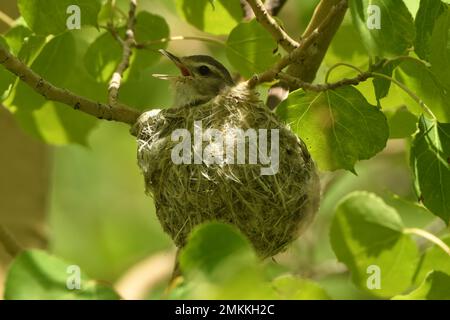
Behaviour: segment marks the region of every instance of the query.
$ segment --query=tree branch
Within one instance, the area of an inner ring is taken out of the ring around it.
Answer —
[[[262,2],[259,0],[246,0],[252,9],[258,21],[274,38],[277,42],[279,44],[288,52],[292,51],[299,46],[299,43],[291,38],[281,27],[273,17],[269,13]]]
[[[301,80],[300,82],[294,82],[286,83],[284,80],[271,87],[268,94],[267,105],[270,109],[274,109],[277,105],[287,97],[289,90],[294,90],[298,88],[294,84],[311,83],[315,79],[317,71],[321,64],[331,42],[336,32],[341,24],[347,8],[347,0],[322,0],[316,8],[315,12],[307,28],[302,37],[303,41],[308,41],[309,45],[303,47],[301,53],[298,53],[298,60],[290,64],[288,74]]]
[[[336,89],[343,86],[353,85],[357,85],[367,80],[374,75],[370,72],[364,72],[353,78],[345,78],[339,81],[334,83],[316,84],[312,84],[301,80],[288,74],[282,73],[281,72],[278,76],[279,80],[283,80],[293,87],[301,88],[305,90],[311,91],[318,92]]]
[[[36,92],[48,100],[63,103],[75,109],[98,118],[108,120],[112,120],[133,125],[142,112],[121,104],[112,107],[109,105],[93,101],[84,97],[79,96],[72,92],[55,86],[44,79],[4,48],[0,46],[0,64],[12,73],[19,77],[21,81],[25,83]]]
[[[302,38],[307,38],[316,33],[318,33],[318,35],[314,41],[313,45],[309,47],[303,56],[303,59],[298,61],[290,66],[288,73],[293,76],[298,77],[302,80],[308,82],[313,82],[316,76],[317,71],[322,63],[330,44],[341,24],[347,10],[347,0],[321,0],[315,11],[313,16]],[[297,88],[289,88],[293,90]]]
[[[109,84],[109,96],[108,98],[110,106],[115,107],[118,102],[118,96],[124,72],[129,68],[130,62],[131,57],[133,52],[132,49],[135,43],[135,32],[136,18],[137,0],[130,0],[130,6],[127,24],[127,28],[125,38],[125,40],[121,42],[123,49],[122,59],[115,71],[113,75]]]

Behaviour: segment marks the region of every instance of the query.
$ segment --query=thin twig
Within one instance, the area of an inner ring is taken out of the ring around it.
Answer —
[[[4,22],[4,23],[10,27],[12,27],[13,26],[15,22],[13,18],[12,18],[4,12],[0,10],[0,21]]]
[[[6,50],[6,49],[0,46],[0,63],[8,70],[15,75],[32,89],[49,101],[56,101],[70,106],[75,109],[98,118],[108,120],[112,120],[133,125],[142,112],[131,108],[120,103],[114,107],[101,103],[93,101],[84,97],[78,95],[68,90],[57,87],[52,84],[33,71],[25,64]]]
[[[393,78],[383,74],[375,72],[372,72],[372,76],[375,77],[382,78],[390,81],[395,84],[408,94],[411,98],[417,102],[425,112],[435,120],[437,119],[433,112],[431,110],[421,98],[417,96],[414,92],[405,85],[399,81]]]
[[[343,66],[345,66],[352,69],[356,70],[359,74],[363,74],[364,72],[359,68],[355,66],[348,63],[338,63],[334,65],[327,71],[327,73],[325,77],[325,82],[327,83],[329,82],[329,78],[331,74],[332,71],[338,67]]]
[[[14,257],[18,255],[23,249],[22,247],[9,231],[2,225],[0,223],[0,243],[2,243],[7,253],[12,257]]]
[[[436,245],[440,248],[446,253],[450,256],[450,250],[449,246],[435,235],[425,230],[416,228],[407,228],[402,231],[406,234],[413,234],[419,236],[428,240]]]
[[[113,75],[109,84],[109,97],[108,97],[110,106],[115,107],[118,102],[118,96],[123,76],[123,75],[130,65],[130,60],[133,52],[132,49],[135,43],[135,32],[136,18],[137,0],[130,0],[130,6],[126,32],[125,39],[122,43],[123,50],[122,59],[115,71]]]
[[[337,88],[350,85],[357,85],[363,82],[372,77],[372,74],[369,72],[363,72],[354,78],[345,78],[339,81],[333,83],[317,84],[313,84],[306,82],[294,77],[284,73],[281,73],[278,75],[279,79],[283,80],[292,85],[305,90],[311,91],[318,92],[337,89]]]
[[[290,37],[277,22],[269,13],[262,2],[259,0],[247,0],[255,15],[257,20],[274,38],[287,52],[292,52],[295,48],[299,47],[299,43]]]

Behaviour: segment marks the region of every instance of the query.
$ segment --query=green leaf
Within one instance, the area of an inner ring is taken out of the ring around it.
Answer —
[[[269,68],[277,61],[278,57],[274,53],[277,48],[277,43],[271,36],[256,20],[251,20],[253,21],[240,23],[230,34],[227,40],[226,52],[228,59],[234,68],[240,72],[245,77],[250,77]]]
[[[433,33],[429,42],[430,46],[430,56],[431,70],[443,84],[446,88],[450,88],[450,7],[447,7],[447,10],[439,18],[436,22]]]
[[[402,55],[413,45],[413,41],[415,36],[413,19],[406,5],[401,0],[349,0],[349,6],[353,19],[353,23],[360,35],[366,48],[370,55],[384,57]],[[379,19],[380,23],[379,28],[368,27],[369,23],[371,26],[372,19]],[[380,9],[375,15],[371,12],[369,13],[369,5],[376,6]]]
[[[446,7],[440,0],[421,0],[419,10],[417,13],[415,21],[416,38],[414,43],[415,51],[420,58],[428,61],[430,52],[430,39],[434,29],[437,18],[445,11]]]
[[[375,91],[375,95],[378,101],[386,97],[389,93],[390,88],[392,83],[390,80],[378,77],[377,77],[373,79],[373,83]],[[392,63],[392,62],[383,66],[378,72],[385,75],[391,78],[394,70],[398,65],[398,63]]]
[[[281,299],[288,300],[331,300],[331,298],[322,287],[318,284],[310,280],[300,278],[289,275],[290,276],[282,276],[275,279],[272,283],[275,290],[280,296]]]
[[[395,69],[394,78],[404,84],[418,96],[422,100],[423,100],[436,116],[439,121],[446,122],[450,122],[450,90],[443,85],[437,78],[429,68],[422,64],[414,61],[404,61],[399,67]],[[401,93],[408,108],[414,114],[419,115],[423,113],[423,111],[420,107],[417,102],[413,100],[410,96],[402,91]]]
[[[177,8],[182,17],[189,23],[199,29],[212,34],[221,35],[227,34],[243,19],[243,11],[239,0],[220,0],[214,1],[214,5],[212,5],[210,0],[176,0]]]
[[[417,131],[417,125],[418,117],[413,114],[404,106],[403,106],[393,110],[389,110],[383,111],[387,118],[389,126],[390,134],[389,139],[400,139],[409,137]]]
[[[299,90],[292,93],[277,109],[277,114],[288,123],[291,127],[306,143],[313,157],[317,162],[320,169],[325,170],[335,170],[343,168],[353,172],[355,163],[359,160],[369,159],[385,148],[389,135],[389,131],[386,118],[379,108],[369,104],[360,92],[353,87],[343,87],[336,90],[331,90],[319,93],[306,92]]]
[[[105,32],[96,39],[90,46],[84,57],[84,64],[90,75],[100,83],[108,83],[122,58],[122,47],[118,42],[109,32]],[[135,35],[137,43],[142,43],[150,41],[155,41],[168,38],[170,34],[169,27],[164,18],[142,10],[137,16],[136,29]],[[138,79],[143,73],[150,77],[148,68],[155,64],[162,57],[156,50],[167,47],[167,42],[160,43],[156,43],[143,50],[136,50],[132,57],[131,61],[130,70],[125,73],[123,81],[126,82],[129,77]],[[117,31],[122,35],[125,32],[123,28]]]
[[[84,64],[87,71],[97,82],[104,83],[108,83],[110,80],[117,66],[120,62],[122,55],[122,49],[120,45],[109,32],[105,32],[96,39],[89,47],[84,57]]]
[[[191,234],[188,240],[188,244],[182,249],[179,260],[181,269],[187,274],[200,272],[206,275],[212,275],[222,264],[227,263],[227,259],[244,259],[245,261],[256,262],[256,257],[248,240],[234,227],[228,224],[216,223],[208,223],[197,227]]]
[[[69,289],[68,284],[73,284],[71,277],[76,277],[76,273],[70,268],[72,265],[60,259],[45,252],[36,250],[22,252],[13,262],[6,277],[5,290],[4,296],[6,300],[107,300],[119,300],[120,298],[112,288],[89,279],[85,274],[81,273],[81,285],[80,289]]]
[[[450,257],[443,249],[436,245],[434,245],[426,250],[421,259],[419,263],[415,278],[415,283],[421,283],[431,271],[440,271],[445,273],[450,274]],[[450,247],[450,236],[445,237],[441,240]]]
[[[440,123],[436,121],[428,119],[422,116],[419,121],[419,131],[414,138],[411,148],[411,164],[415,179],[415,186],[417,194],[425,206],[436,215],[443,219],[448,225],[450,221],[450,124],[446,123]]]
[[[96,119],[61,104],[47,101],[22,82],[18,83],[5,104],[13,113],[19,124],[29,133],[48,143],[58,145],[70,143],[86,144],[89,133],[97,123]],[[42,50],[30,67],[41,76],[57,86],[70,89],[73,85],[83,75],[78,70],[78,50],[73,33],[65,33],[52,39]],[[84,86],[89,86],[89,82],[85,82]],[[82,94],[81,90],[76,90],[77,93]]]
[[[354,192],[342,200],[338,206],[331,226],[330,237],[332,247],[339,261],[347,265],[352,274],[352,280],[356,286],[377,296],[388,297],[401,293],[411,285],[419,254],[415,242],[407,235],[403,234],[403,223],[399,215],[393,208],[388,206],[379,198],[372,194],[364,192]],[[370,267],[376,266],[380,272],[380,287],[371,289],[369,287],[371,274]]]
[[[137,16],[136,32],[135,34],[137,42],[142,43],[153,41],[157,42],[157,40],[166,39],[170,36],[170,30],[166,21],[163,17],[149,13],[150,12],[142,11]],[[157,49],[163,49],[167,48],[168,42],[160,42],[149,46],[144,50],[138,50],[136,51],[131,65],[130,78],[141,79],[146,77],[150,77],[151,74],[149,68],[155,64],[160,60],[161,56]]]
[[[394,297],[395,300],[450,300],[450,275],[439,271],[435,271],[430,273],[420,287],[415,290],[409,294]]]
[[[86,26],[86,25],[97,26],[97,17],[101,8],[101,4],[100,0],[18,0],[18,6],[21,14],[31,29],[39,35],[60,34],[67,30],[67,20],[71,17],[72,12],[67,13],[69,7],[76,4],[80,9],[80,13],[81,25]]]

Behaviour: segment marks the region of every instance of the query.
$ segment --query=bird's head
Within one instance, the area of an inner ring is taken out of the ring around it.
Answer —
[[[207,102],[218,95],[225,88],[233,86],[234,82],[228,70],[219,62],[210,56],[202,55],[197,55],[182,57],[178,57],[165,50],[160,50],[161,53],[172,61],[180,71],[181,75],[177,76],[159,75],[153,75],[160,79],[171,80],[175,90],[175,107],[189,106],[193,106]]]

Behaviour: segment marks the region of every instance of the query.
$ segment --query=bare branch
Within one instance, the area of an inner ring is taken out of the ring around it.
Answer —
[[[112,120],[133,125],[140,115],[140,112],[125,105],[119,104],[114,107],[93,101],[69,91],[55,86],[50,83],[32,70],[25,64],[6,50],[5,48],[0,46],[0,64],[12,73],[16,75],[25,83],[36,92],[48,100],[63,103],[75,109],[98,118],[108,120]]]
[[[131,57],[133,52],[132,50],[134,46],[135,42],[135,32],[136,18],[137,0],[130,0],[130,6],[126,32],[125,39],[122,43],[123,50],[122,59],[115,71],[109,84],[109,102],[110,106],[115,107],[118,102],[118,96],[124,72],[129,68],[130,62]]]
[[[285,81],[291,86],[304,89],[310,91],[319,92],[336,89],[343,86],[353,85],[357,85],[367,80],[374,75],[370,72],[364,72],[353,78],[345,78],[335,83],[315,84],[308,83],[290,75],[283,73],[278,74],[278,78]]]
[[[14,24],[15,20],[8,15],[2,11],[0,9],[0,21],[7,25],[8,27],[12,27]]]
[[[269,13],[262,2],[259,0],[246,0],[252,9],[258,21],[274,38],[286,51],[290,52],[299,46],[299,43],[291,38],[281,27],[273,17]]]

